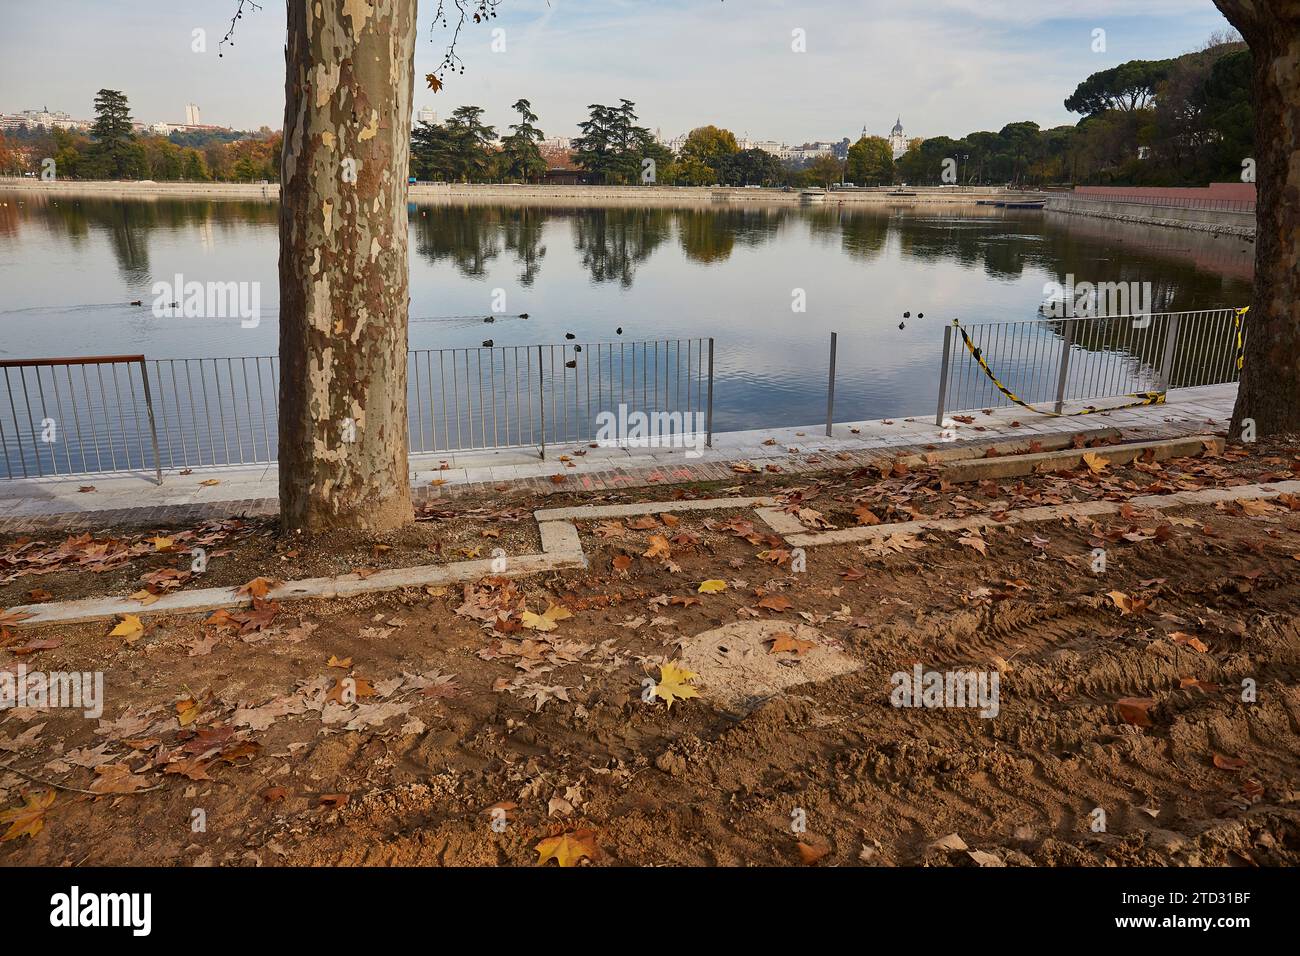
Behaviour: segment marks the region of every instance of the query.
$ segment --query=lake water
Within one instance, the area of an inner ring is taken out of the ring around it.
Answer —
[[[1065,280],[1151,282],[1158,310],[1178,311],[1243,305],[1249,303],[1253,248],[1237,239],[1022,210],[822,207],[743,205],[572,207],[543,204],[411,206],[411,348],[473,347],[490,337],[497,346],[563,344],[569,332],[580,342],[715,338],[714,430],[812,424],[824,418],[830,332],[839,332],[836,415],[839,420],[931,413],[935,404],[943,326],[956,317],[967,323],[1037,318],[1046,283]],[[277,212],[274,202],[56,199],[0,190],[0,359],[143,352],[149,359],[271,355],[277,348]],[[261,323],[251,329],[234,319],[155,318],[152,285],[179,275],[187,281],[260,282]],[[483,321],[500,304],[511,318]]]

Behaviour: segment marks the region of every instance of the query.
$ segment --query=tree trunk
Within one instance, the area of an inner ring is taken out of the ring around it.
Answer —
[[[1300,432],[1300,152],[1296,151],[1300,134],[1300,1],[1284,0],[1215,0],[1217,6],[1241,33],[1251,49],[1254,67],[1253,94],[1257,196],[1257,228],[1253,303],[1246,318],[1248,333],[1244,366],[1229,436],[1242,437],[1244,420],[1253,419],[1258,436]]]
[[[279,485],[282,528],[314,532],[337,528],[376,531],[412,520],[408,465],[406,370],[408,303],[407,185],[417,0],[288,0],[285,113],[280,216],[280,324]]]

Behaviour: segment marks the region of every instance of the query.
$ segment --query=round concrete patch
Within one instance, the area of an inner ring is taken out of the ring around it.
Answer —
[[[711,704],[747,713],[769,698],[792,686],[825,680],[857,669],[862,665],[842,651],[830,646],[820,631],[807,625],[773,620],[754,620],[733,622],[697,635],[682,644],[682,660],[685,666],[699,675],[696,685]],[[771,653],[771,642],[780,634],[791,635],[795,640],[812,642],[815,646],[799,656],[792,652]]]

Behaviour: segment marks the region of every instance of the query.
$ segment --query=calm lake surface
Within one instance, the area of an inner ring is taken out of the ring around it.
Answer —
[[[719,204],[674,208],[661,206],[411,205],[411,348],[475,347],[489,337],[498,346],[564,344],[567,332],[588,343],[715,337],[715,430],[811,424],[824,419],[830,332],[840,333],[835,416],[839,420],[932,413],[935,404],[943,326],[956,317],[967,323],[1037,318],[1046,283],[1065,280],[1151,282],[1157,311],[1183,311],[1249,304],[1253,248],[1239,239],[1022,210],[841,207],[832,203],[819,207]],[[277,208],[269,202],[57,199],[0,190],[0,359],[143,352],[149,359],[271,355],[277,349]],[[189,282],[260,282],[261,324],[243,329],[239,319],[157,318],[151,309],[155,281],[173,281],[178,272]],[[484,324],[503,290],[506,316]],[[804,290],[806,312],[792,311],[796,290]]]

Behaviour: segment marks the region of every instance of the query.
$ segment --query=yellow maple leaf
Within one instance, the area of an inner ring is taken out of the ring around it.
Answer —
[[[594,860],[599,853],[595,845],[595,831],[590,829],[581,829],[575,831],[544,839],[537,844],[535,848],[539,855],[538,865],[544,865],[551,859],[555,859],[560,867],[573,867],[583,857]]]
[[[124,638],[128,643],[132,643],[139,638],[143,631],[143,626],[138,616],[131,614],[123,614],[120,621],[108,636],[118,636]]]
[[[12,840],[24,835],[33,837],[43,829],[46,810],[54,803],[56,792],[51,789],[39,795],[28,795],[24,806],[0,812],[0,823],[10,823],[9,829],[0,838],[0,842]]]
[[[727,586],[725,580],[716,579],[704,580],[699,586],[697,593],[716,593],[725,590]]]
[[[1110,464],[1108,460],[1097,454],[1089,452],[1082,455],[1082,460],[1094,474],[1100,474],[1106,470]]]
[[[558,621],[571,618],[572,614],[568,609],[551,603],[541,615],[525,610],[522,615],[522,627],[542,631],[550,631],[556,629]]]
[[[688,683],[699,676],[674,662],[670,661],[660,666],[660,677],[655,687],[654,694],[665,701],[669,710],[673,701],[699,697],[698,691]]]

